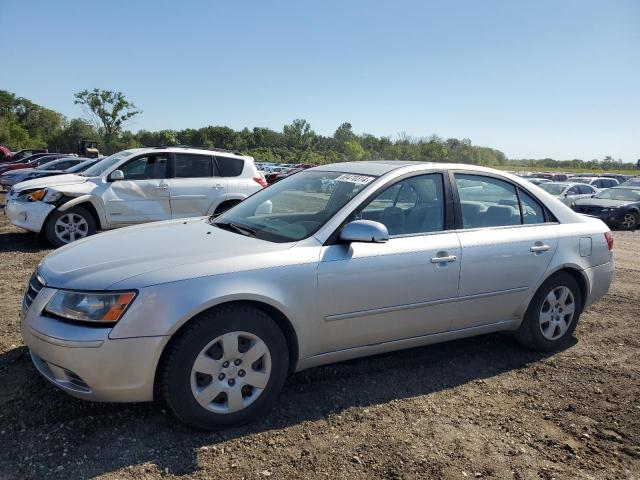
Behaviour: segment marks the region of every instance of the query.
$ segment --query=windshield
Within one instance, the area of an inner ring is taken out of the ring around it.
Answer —
[[[566,187],[565,185],[554,184],[548,183],[544,183],[539,185],[539,187],[551,194],[554,195],[558,195],[562,194]]]
[[[253,195],[235,207],[216,218],[213,224],[221,228],[273,242],[284,242],[297,241],[308,237],[314,233],[348,202],[376,177],[368,175],[352,174],[340,172],[314,171],[307,170],[288,177]]]
[[[96,161],[94,160],[87,160],[71,167],[66,169],[65,172],[72,173],[80,172],[87,169],[92,165],[96,163]]]
[[[633,201],[635,202],[640,201],[640,189],[618,188],[612,188],[604,190],[595,196],[595,198],[602,199],[622,200],[627,201]]]
[[[111,167],[122,160],[132,155],[134,152],[129,150],[125,150],[104,158],[100,160],[94,165],[81,173],[82,176],[91,177],[99,176]]]

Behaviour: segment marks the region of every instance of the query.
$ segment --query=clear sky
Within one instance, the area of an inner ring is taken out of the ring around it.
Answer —
[[[0,87],[73,117],[83,114],[73,103],[73,92],[96,87],[122,91],[145,112],[128,128],[153,130],[222,125],[236,128],[263,126],[278,129],[295,118],[307,118],[316,132],[330,135],[341,122],[350,121],[355,132],[394,136],[402,131],[413,136],[469,137],[474,144],[499,148],[511,158],[597,159],[608,155],[628,161],[640,159],[640,0],[584,0],[350,1],[346,0],[292,1],[55,1],[0,0]]]

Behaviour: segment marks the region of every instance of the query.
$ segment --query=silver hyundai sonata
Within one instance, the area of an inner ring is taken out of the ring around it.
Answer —
[[[611,231],[599,220],[577,214],[543,190],[515,176],[478,166],[409,162],[383,161],[335,164],[311,169],[291,176],[259,192],[218,217],[159,222],[100,234],[63,247],[46,257],[31,278],[24,300],[21,330],[36,367],[49,381],[72,395],[89,400],[129,402],[151,401],[155,394],[162,396],[180,419],[199,428],[214,429],[238,425],[256,418],[275,402],[288,373],[332,362],[498,331],[510,331],[527,347],[546,352],[559,348],[571,337],[583,309],[606,294],[612,279],[613,263]]]

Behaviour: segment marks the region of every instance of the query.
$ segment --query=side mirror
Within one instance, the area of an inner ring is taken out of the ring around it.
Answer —
[[[256,208],[255,215],[267,215],[272,213],[273,207],[273,203],[270,201],[272,200],[268,200],[262,203]]]
[[[108,179],[111,181],[115,181],[124,180],[125,178],[123,171],[118,169],[119,170],[115,170],[109,175]]]
[[[340,235],[340,239],[347,242],[385,243],[389,238],[389,234],[386,226],[378,222],[367,220],[357,220],[349,223],[342,228]]]

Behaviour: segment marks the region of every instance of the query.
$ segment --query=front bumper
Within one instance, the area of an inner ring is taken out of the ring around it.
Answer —
[[[169,338],[162,336],[115,339],[108,338],[111,328],[93,327],[64,322],[41,314],[44,307],[57,290],[45,287],[40,290],[30,307],[24,302],[21,323],[22,338],[29,349],[34,365],[43,376],[56,386],[75,397],[95,401],[120,402],[152,401],[156,368],[163,348]]]
[[[32,202],[19,202],[9,198],[5,208],[5,212],[11,223],[16,226],[26,230],[38,233],[42,230],[45,221],[48,216],[55,208],[55,206],[40,201]]]
[[[611,227],[619,227],[622,223],[624,217],[625,211],[615,210],[610,212],[597,212],[587,213],[586,215],[602,220],[606,224]],[[578,214],[579,213],[586,214],[581,212],[576,210]]]

